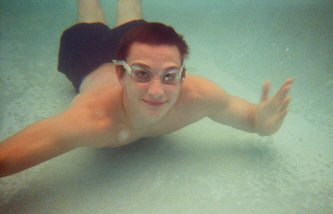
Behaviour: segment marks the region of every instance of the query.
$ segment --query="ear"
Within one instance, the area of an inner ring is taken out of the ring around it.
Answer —
[[[181,82],[183,82],[186,77],[186,71],[184,66],[184,70],[181,77]]]
[[[119,82],[121,82],[124,76],[124,73],[125,71],[123,67],[119,65],[116,65],[115,69],[117,78]]]

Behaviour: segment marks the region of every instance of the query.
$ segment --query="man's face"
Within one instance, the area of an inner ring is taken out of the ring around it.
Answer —
[[[142,82],[136,81],[127,73],[125,73],[121,80],[125,91],[127,100],[130,105],[138,110],[147,118],[154,120],[158,120],[164,116],[176,102],[179,94],[181,85],[180,80],[174,84],[168,84],[161,81],[160,78],[161,74],[171,69],[175,68],[180,69],[182,63],[180,54],[178,49],[176,46],[162,45],[152,45],[141,43],[134,43],[130,49],[126,61],[129,66],[141,67],[151,72],[153,77],[149,82]]]

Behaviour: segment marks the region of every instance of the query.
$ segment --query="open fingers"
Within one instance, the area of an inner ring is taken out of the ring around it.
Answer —
[[[261,101],[262,102],[267,100],[268,98],[270,87],[271,86],[270,82],[266,80],[263,84],[262,90]]]
[[[290,78],[286,80],[282,85],[274,97],[275,100],[281,103],[282,101],[283,103],[286,98],[289,92],[293,82],[293,80],[294,79]]]
[[[280,107],[280,110],[281,112],[287,110],[290,102],[291,101],[291,97],[287,96],[289,97],[286,97],[285,99],[282,103]]]

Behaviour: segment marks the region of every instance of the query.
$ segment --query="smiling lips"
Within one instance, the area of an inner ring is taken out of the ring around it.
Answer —
[[[143,100],[144,102],[151,106],[155,107],[159,107],[166,103],[166,101],[162,102],[163,101],[155,101]]]

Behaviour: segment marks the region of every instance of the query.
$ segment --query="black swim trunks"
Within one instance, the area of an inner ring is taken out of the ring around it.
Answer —
[[[58,62],[58,70],[66,75],[67,77],[72,83],[78,93],[80,85],[84,78],[86,76],[101,65],[115,59],[116,50],[122,37],[126,32],[135,27],[147,22],[143,20],[136,20],[124,24],[115,28],[111,29],[103,23],[95,23],[91,24],[83,23],[77,24],[64,31],[61,38]]]

